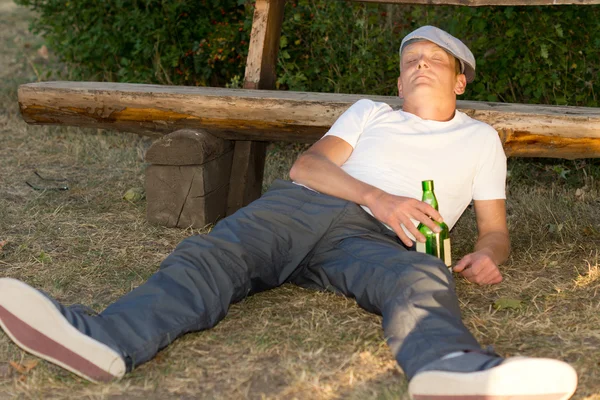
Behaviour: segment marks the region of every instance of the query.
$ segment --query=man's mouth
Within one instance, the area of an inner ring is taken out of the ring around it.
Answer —
[[[414,79],[415,80],[420,78],[424,78],[431,79],[431,77],[429,75],[425,74],[419,74],[415,76]]]

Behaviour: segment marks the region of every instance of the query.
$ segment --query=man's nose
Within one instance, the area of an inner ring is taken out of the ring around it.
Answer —
[[[424,57],[421,57],[418,61],[418,69],[424,68],[429,66],[428,65]]]

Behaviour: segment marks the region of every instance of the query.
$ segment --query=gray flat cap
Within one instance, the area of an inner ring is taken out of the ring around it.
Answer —
[[[436,44],[458,59],[461,64],[461,72],[465,74],[467,82],[473,82],[475,75],[475,70],[476,62],[473,54],[463,42],[446,32],[436,27],[427,25],[419,28],[410,33],[402,40],[399,52],[401,56],[404,47],[411,42],[422,40],[426,40]]]

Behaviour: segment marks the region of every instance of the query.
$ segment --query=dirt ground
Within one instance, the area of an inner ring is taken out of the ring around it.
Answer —
[[[26,30],[32,13],[7,0],[0,1],[0,257],[0,275],[21,279],[67,304],[82,303],[99,310],[146,280],[181,239],[201,231],[162,228],[145,222],[145,200],[125,201],[122,196],[130,188],[143,188],[145,162],[142,158],[150,140],[129,134],[61,127],[27,126],[18,113],[17,85],[33,81],[61,68],[51,52],[43,51],[43,41]],[[277,289],[257,294],[231,307],[228,316],[214,329],[184,336],[119,382],[97,386],[21,351],[0,332],[0,399],[333,399],[406,399],[406,381],[383,339],[380,317],[358,308],[353,300],[327,293],[320,293],[286,285]],[[510,165],[508,216],[513,245],[512,257],[502,268],[505,280],[494,287],[477,287],[457,277],[457,287],[465,322],[483,346],[492,345],[503,356],[522,355],[552,357],[567,361],[577,369],[581,381],[575,399],[600,399],[600,270],[599,266],[600,222],[598,168],[593,161],[545,163],[513,161]],[[473,212],[467,211],[452,232],[454,258],[470,252],[476,234]],[[270,180],[284,176],[296,153],[280,145],[270,147],[266,176]],[[42,180],[35,172],[45,178],[64,179],[70,189],[56,190],[58,181]],[[510,307],[493,307],[502,299],[513,300]],[[28,183],[47,190],[34,190]]]

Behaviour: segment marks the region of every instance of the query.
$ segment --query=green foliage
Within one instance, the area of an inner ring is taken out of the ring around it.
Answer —
[[[69,71],[68,79],[78,79],[194,85],[223,85],[242,69],[245,62],[251,19],[246,17],[244,2],[236,0],[180,0],[176,1],[142,0],[15,0],[20,4],[28,6],[37,11],[39,18],[31,24],[33,32],[43,34],[49,46],[66,63]]]
[[[385,6],[369,5],[339,1],[323,1],[302,0],[287,3],[280,47],[279,66],[277,85],[283,89],[328,92],[381,94],[391,94],[398,71],[398,56],[394,57],[398,38],[386,21],[387,16]]]
[[[468,42],[477,58],[478,74],[475,84],[470,86],[465,96],[469,99],[507,102],[570,105],[600,106],[597,92],[600,87],[599,77],[600,73],[600,6],[537,6],[533,7],[492,7],[464,9],[460,20],[446,20],[448,29]]]
[[[475,82],[468,87],[463,99],[524,103],[599,106],[598,92],[600,88],[600,6],[576,6],[478,7],[384,5],[318,0],[298,0],[287,4],[279,61],[278,83],[283,89],[313,91],[395,95],[399,61],[397,52],[402,36],[424,24],[435,25],[450,32],[467,43],[477,58],[477,74]]]

